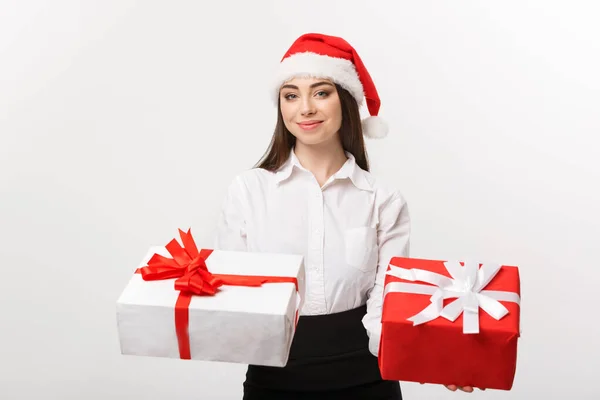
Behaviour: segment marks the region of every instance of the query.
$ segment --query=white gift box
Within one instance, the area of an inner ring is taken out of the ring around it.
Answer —
[[[296,278],[298,283],[298,291],[294,283],[266,283],[258,287],[228,286],[223,284],[215,295],[193,296],[189,306],[189,339],[191,359],[282,367],[286,365],[295,329],[297,311],[301,308],[305,285],[303,256],[297,255],[224,251],[214,250],[206,260],[207,269],[213,274],[289,277]],[[135,272],[117,302],[117,324],[122,354],[129,355],[180,358],[178,342],[175,326],[175,305],[180,292],[174,289],[174,279],[144,281],[141,274]],[[171,258],[165,247],[152,247],[140,266],[144,266],[155,253]]]

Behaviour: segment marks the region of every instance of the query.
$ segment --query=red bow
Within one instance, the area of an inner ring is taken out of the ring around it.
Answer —
[[[175,289],[183,293],[199,295],[213,295],[217,292],[217,288],[223,285],[223,280],[216,277],[208,271],[206,264],[206,259],[212,252],[212,250],[203,250],[199,252],[190,231],[186,232],[179,230],[180,235],[183,245],[183,247],[174,239],[167,244],[166,249],[174,257],[171,259],[158,254],[154,254],[145,267],[139,269],[143,279],[147,281],[178,278],[175,282]]]
[[[135,273],[140,273],[145,281],[172,279],[176,278],[174,288],[180,292],[175,307],[175,324],[181,359],[191,359],[188,327],[189,323],[189,306],[193,295],[215,295],[221,285],[246,286],[260,286],[264,283],[277,283],[290,282],[295,284],[297,291],[298,287],[297,278],[291,277],[256,276],[213,274],[207,269],[206,260],[214,250],[206,249],[198,250],[191,233],[191,229],[186,232],[179,229],[179,233],[182,241],[183,247],[174,239],[167,244],[166,248],[173,258],[171,259],[155,253],[145,267],[139,268]],[[299,316],[296,312],[296,321]]]

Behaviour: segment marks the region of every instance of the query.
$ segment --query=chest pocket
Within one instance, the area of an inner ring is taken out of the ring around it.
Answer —
[[[359,227],[345,230],[344,234],[345,244],[345,253],[346,263],[351,266],[365,272],[370,271],[376,268],[377,262],[378,247],[377,246],[377,235],[376,228],[366,227]]]

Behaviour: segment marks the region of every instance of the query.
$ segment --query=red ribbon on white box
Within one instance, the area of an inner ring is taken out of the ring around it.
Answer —
[[[520,304],[520,297],[516,292],[483,290],[501,269],[501,265],[493,263],[485,263],[479,268],[479,262],[465,262],[464,268],[459,261],[446,261],[444,265],[452,278],[434,272],[418,269],[407,269],[389,264],[390,269],[385,274],[413,282],[424,282],[432,285],[400,282],[390,282],[385,286],[384,297],[389,293],[402,293],[431,295],[430,299],[431,304],[420,312],[408,319],[414,326],[426,323],[441,316],[453,322],[463,313],[463,334],[479,334],[479,307],[495,319],[500,321],[509,311],[498,301],[506,301]],[[456,300],[444,307],[442,300],[456,298]]]
[[[259,287],[266,283],[293,283],[296,288],[296,309],[294,325],[295,329],[299,319],[299,309],[302,302],[299,291],[298,277],[282,276],[229,275],[223,274],[212,274],[208,269],[206,261],[214,251],[210,249],[198,249],[191,233],[191,228],[186,232],[179,229],[182,245],[176,239],[172,239],[161,252],[167,251],[173,258],[169,258],[164,254],[155,253],[142,267],[137,269],[135,273],[140,273],[145,281],[163,280],[177,278],[174,282],[174,289],[180,292],[175,305],[175,327],[181,359],[192,359],[189,334],[189,307],[193,296],[209,296],[218,295],[218,288],[225,285],[255,287]]]

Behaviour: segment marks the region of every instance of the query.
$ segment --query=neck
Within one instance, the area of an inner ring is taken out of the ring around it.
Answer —
[[[294,151],[301,165],[308,170],[313,173],[320,186],[323,186],[325,182],[343,166],[347,159],[346,155],[339,140],[329,142],[317,145],[306,145],[297,141]]]

